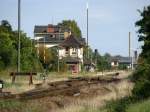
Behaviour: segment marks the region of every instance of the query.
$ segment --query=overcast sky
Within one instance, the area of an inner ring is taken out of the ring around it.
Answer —
[[[137,32],[137,28],[135,26],[135,22],[140,19],[140,15],[137,10],[137,9],[141,9],[142,10],[144,6],[146,6],[150,5],[150,0],[88,0],[89,4],[89,43],[93,50],[94,49],[98,49],[101,55],[107,52],[113,55],[117,55],[119,54],[124,56],[128,56],[128,32],[130,31],[131,32],[132,42],[132,48],[135,49],[139,47],[140,45],[138,42]],[[26,34],[32,38],[33,38],[33,34],[34,26],[37,25],[58,24],[56,23],[60,22],[65,19],[74,19],[78,24],[81,29],[84,38],[86,38],[86,4],[87,0],[21,0],[22,9],[21,14],[22,12],[21,19],[21,28],[24,32],[28,33]],[[17,30],[17,0],[0,0],[0,20],[8,20],[15,30],[16,28]]]

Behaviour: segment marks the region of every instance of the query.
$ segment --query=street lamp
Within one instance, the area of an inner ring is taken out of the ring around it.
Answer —
[[[4,80],[0,80],[0,94],[2,91],[4,82],[2,81]]]

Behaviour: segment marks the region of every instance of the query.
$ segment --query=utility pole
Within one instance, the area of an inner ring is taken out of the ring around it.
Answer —
[[[17,59],[18,57],[17,68],[17,72],[20,72],[20,36],[21,22],[21,0],[18,0],[18,52]]]
[[[98,54],[98,50],[96,48],[94,52],[95,52],[95,60],[96,70],[97,72],[97,60],[98,56],[97,58]]]
[[[129,31],[129,57],[131,57],[131,33]]]
[[[89,60],[89,46],[88,43],[89,45],[88,40],[88,1],[87,3],[87,57]]]
[[[130,68],[132,68],[132,63],[131,50],[131,33],[129,31],[129,57],[130,61],[131,65],[130,63]]]
[[[57,59],[58,57],[57,61],[58,65],[57,63],[57,69],[59,73],[59,46],[57,49],[57,57],[58,55]]]
[[[47,37],[44,37],[44,47],[43,45],[44,49],[43,55],[44,63],[46,66],[46,61],[45,50],[46,50],[45,43],[45,38]]]
[[[60,69],[59,64],[59,45],[57,48],[57,71],[59,74]],[[60,34],[59,35],[59,42],[60,40]],[[59,28],[59,33],[60,33],[60,29]]]

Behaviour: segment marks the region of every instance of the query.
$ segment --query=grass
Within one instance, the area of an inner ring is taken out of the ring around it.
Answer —
[[[150,99],[142,101],[141,101],[137,103],[129,105],[126,111],[127,112],[150,112]]]
[[[118,94],[120,93],[119,91],[126,91],[127,88],[128,90],[127,86],[121,86],[126,84],[125,83],[124,81],[120,86],[123,88],[115,88],[120,90],[116,93],[117,92],[113,90],[113,92],[103,95],[96,96],[92,98],[88,99],[79,99],[67,97],[66,98],[57,96],[58,97],[52,98],[38,99],[34,101],[23,102],[14,100],[6,100],[0,101],[0,112],[48,112],[49,110],[58,108],[57,103],[54,102],[59,102],[59,103],[64,105],[63,107],[59,108],[61,110],[56,111],[55,109],[54,112],[108,112],[106,108],[101,108],[105,103],[105,102],[110,100],[113,99],[115,100],[116,99],[116,95],[122,97],[120,96],[125,95],[121,93],[122,94]]]
[[[119,100],[119,102],[117,101],[112,102],[114,103],[110,102],[112,103],[108,102],[111,103],[107,105],[109,105],[109,107],[107,106],[104,108],[97,108],[85,107],[81,109],[79,109],[81,110],[76,112],[150,112],[150,99],[146,100],[144,100],[137,103],[133,103],[132,105],[132,103],[128,105],[128,104],[126,105],[127,107],[122,106],[126,103],[124,101],[122,105]],[[124,110],[121,110],[122,109]]]
[[[84,100],[80,99],[79,101],[75,100],[77,101],[71,101],[70,105],[65,106],[65,108],[60,110],[61,111],[55,111],[58,112],[115,112],[117,111],[110,111],[112,110],[119,107],[120,108],[117,112],[124,112],[122,111],[118,111],[124,108],[126,106],[121,104],[125,101],[120,100],[122,101],[117,102],[116,99],[119,99],[125,96],[131,95],[130,94],[130,92],[132,87],[131,87],[132,85],[127,82],[123,82],[119,84],[117,85],[119,86],[114,85],[110,85],[110,88],[108,85],[107,87],[112,90],[112,92],[102,95],[102,96],[100,95],[91,99],[88,99]],[[105,107],[103,107],[108,101],[110,103]]]
[[[20,112],[18,111],[22,109],[23,106],[24,108],[23,103],[20,102],[15,100],[0,100],[0,108],[1,112],[5,111],[3,112],[9,112],[10,110],[10,112],[14,111],[15,112]]]
[[[34,86],[32,85],[29,86],[29,76],[17,76],[16,79],[15,84],[12,85],[11,80],[11,78],[9,74],[11,70],[7,70],[5,71],[1,71],[0,74],[0,80],[1,78],[4,82],[4,87],[3,91],[15,93],[19,93],[22,92],[27,91],[34,88]],[[93,73],[82,72],[78,74],[71,74],[70,72],[64,73],[51,72],[49,73],[48,74],[46,78],[46,82],[50,82],[55,81],[65,80],[70,77],[85,76],[91,76],[95,74]],[[41,83],[43,82],[42,73],[38,73],[38,75],[37,76],[33,76],[33,82],[34,84]]]
[[[45,105],[38,103],[40,102],[33,102],[35,103],[31,102],[26,102],[14,100],[0,100],[0,112],[46,112],[48,109],[48,107],[44,106]]]
[[[122,101],[117,102],[119,101],[110,102],[109,104],[109,108],[108,106],[101,108],[98,103],[102,101],[100,100],[103,99],[99,96],[96,98],[91,100],[87,100],[83,101],[84,100],[75,101],[73,105],[66,107],[64,107],[64,109],[57,112],[124,112],[119,110],[117,111],[112,109],[113,108],[122,108]],[[0,112],[44,112],[42,111],[47,112],[47,111],[49,107],[45,107],[47,106],[38,102],[23,102],[15,100],[0,100]],[[144,100],[134,104],[130,103],[131,104],[127,105],[126,110],[125,112],[150,112],[150,99],[146,100]],[[111,95],[106,95],[107,97]],[[114,96],[115,98],[115,95]],[[111,110],[110,108],[111,107]]]
[[[105,103],[105,101],[113,99],[117,99],[117,97],[120,97],[125,96],[130,94],[130,91],[132,87],[132,85],[125,81],[117,85],[116,87],[116,84],[111,85],[107,85],[107,89],[108,88],[113,91],[112,93],[101,96],[101,95],[98,96],[89,100],[85,99],[80,99],[78,102],[77,99],[76,99],[72,101],[72,99],[70,104],[68,107],[68,104],[59,110],[58,112],[108,112],[106,108],[100,108],[103,106],[102,102]],[[35,102],[24,102],[13,100],[15,101],[7,100],[0,101],[0,112],[46,112],[51,109],[53,106],[57,108],[57,104],[49,99],[50,100],[43,100],[39,102],[39,100]],[[4,76],[3,79],[5,80],[5,84],[4,86],[5,90],[10,91],[15,91],[20,92],[25,91],[28,89],[30,89],[35,86],[29,86],[28,83],[28,77],[22,77],[20,76],[16,78],[16,83],[12,85],[10,76],[7,74],[9,76]],[[66,79],[70,77],[83,76],[93,76],[96,74],[94,73],[81,73],[79,74],[63,73],[52,72],[48,74],[47,81],[54,81]],[[42,82],[42,77],[39,75],[33,77],[33,82],[35,83]],[[61,102],[67,102],[63,97],[61,100]],[[1,73],[0,75],[1,77]],[[63,104],[65,103],[61,103]],[[52,107],[50,107],[51,105]],[[56,110],[55,112],[57,112]]]

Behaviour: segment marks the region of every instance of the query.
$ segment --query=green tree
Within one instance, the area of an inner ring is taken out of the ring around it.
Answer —
[[[17,31],[13,31],[11,26],[8,21],[4,20],[2,20],[0,26],[0,70],[4,70],[9,68],[9,67],[14,69],[12,70],[16,70],[17,66],[17,56],[18,44],[18,40],[17,35],[18,37],[18,33]],[[33,44],[31,43],[33,43],[29,37],[27,37],[25,33],[21,32],[21,65],[21,71],[38,71],[42,69],[41,63],[37,57],[35,48]]]
[[[66,28],[70,28],[72,34],[76,36],[77,37],[81,38],[82,36],[81,30],[80,30],[79,26],[78,26],[76,21],[74,20],[64,20],[60,23],[57,24],[59,25],[66,29]]]
[[[13,40],[12,42],[10,38],[11,30],[10,28],[11,26],[8,27],[8,25],[6,25],[10,23],[5,24],[4,25],[4,21],[2,21],[0,27],[0,61],[1,65],[0,63],[0,68],[4,68],[3,69],[13,64],[12,61],[13,63],[14,57],[16,55],[12,54],[15,52],[15,49],[12,48],[14,48],[13,45]],[[6,20],[5,22],[7,22]]]
[[[138,97],[142,98],[149,97],[150,95],[150,87],[149,89],[150,85],[150,6],[146,7],[145,7],[143,11],[139,11],[142,18],[138,21],[136,22],[136,26],[140,27],[139,28],[138,32],[139,34],[139,41],[141,41],[145,44],[142,47],[142,53],[140,55],[139,61],[138,65],[139,64],[136,71],[133,76],[133,80],[135,81],[135,86],[133,90],[133,94]]]
[[[142,16],[142,20],[141,18],[140,20],[136,22],[136,26],[140,27],[139,28],[138,32],[139,34],[139,41],[143,41],[144,43],[144,45],[142,47],[142,52],[141,56],[146,59],[149,59],[150,53],[150,6],[146,7],[148,8],[144,8],[143,12],[139,11],[141,16]],[[149,63],[150,61],[150,60],[148,61]]]
[[[2,20],[1,23],[1,27],[3,27],[7,29],[7,30],[11,32],[12,30],[12,28],[10,24],[7,20]]]
[[[42,65],[39,60],[36,54],[36,50],[31,39],[28,37],[27,37],[25,33],[21,32],[21,41],[20,39],[21,45],[20,49],[21,55],[21,70],[24,71],[36,71],[34,72],[38,71],[42,71]]]
[[[58,60],[57,55],[57,48],[56,47],[50,48],[49,49],[43,46],[40,46],[39,49],[39,58],[44,68],[49,70],[50,71],[57,71],[57,63],[58,65],[57,60]],[[45,55],[45,59],[44,57]]]

